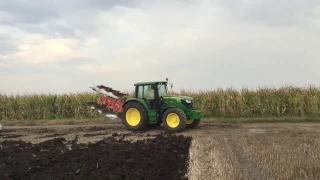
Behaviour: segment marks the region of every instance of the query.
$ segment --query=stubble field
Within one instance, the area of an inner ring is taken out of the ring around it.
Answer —
[[[171,135],[166,133],[162,127],[141,132],[129,132],[120,124],[45,126],[11,126],[5,128],[0,135],[0,179],[101,179],[320,179],[320,123],[250,123],[246,124],[234,123],[218,123],[202,122],[198,128]]]

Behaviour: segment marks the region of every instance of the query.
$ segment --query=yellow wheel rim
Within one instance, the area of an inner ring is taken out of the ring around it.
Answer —
[[[139,111],[135,108],[130,108],[126,113],[126,119],[128,124],[132,126],[134,126],[138,125],[141,119],[141,116]]]
[[[167,116],[166,120],[169,127],[174,128],[178,126],[180,122],[180,120],[179,116],[175,113],[171,113]]]
[[[186,124],[189,124],[193,123],[194,120],[187,120]]]

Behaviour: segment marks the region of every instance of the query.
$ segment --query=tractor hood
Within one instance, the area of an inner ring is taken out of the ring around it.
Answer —
[[[175,99],[183,99],[193,101],[193,98],[188,96],[184,96],[170,95],[166,95],[168,96],[163,96],[164,99],[168,98],[172,99],[170,98]]]

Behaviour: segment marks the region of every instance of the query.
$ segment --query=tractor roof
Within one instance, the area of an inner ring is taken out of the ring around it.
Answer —
[[[154,81],[152,82],[139,82],[133,85],[136,85],[134,86],[139,85],[148,85],[161,84],[165,84],[168,82],[164,81]]]

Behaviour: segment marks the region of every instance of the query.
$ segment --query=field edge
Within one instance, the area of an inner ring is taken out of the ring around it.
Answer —
[[[116,120],[111,120],[104,118],[79,119],[78,118],[76,119],[67,119],[33,120],[4,120],[0,121],[0,123],[4,126],[40,126],[61,125],[88,125],[111,124],[122,124],[120,121]],[[306,117],[283,117],[249,118],[214,118],[206,117],[201,120],[201,123],[277,123],[290,122],[295,123],[302,122],[300,123],[307,122],[320,122],[320,118]]]

